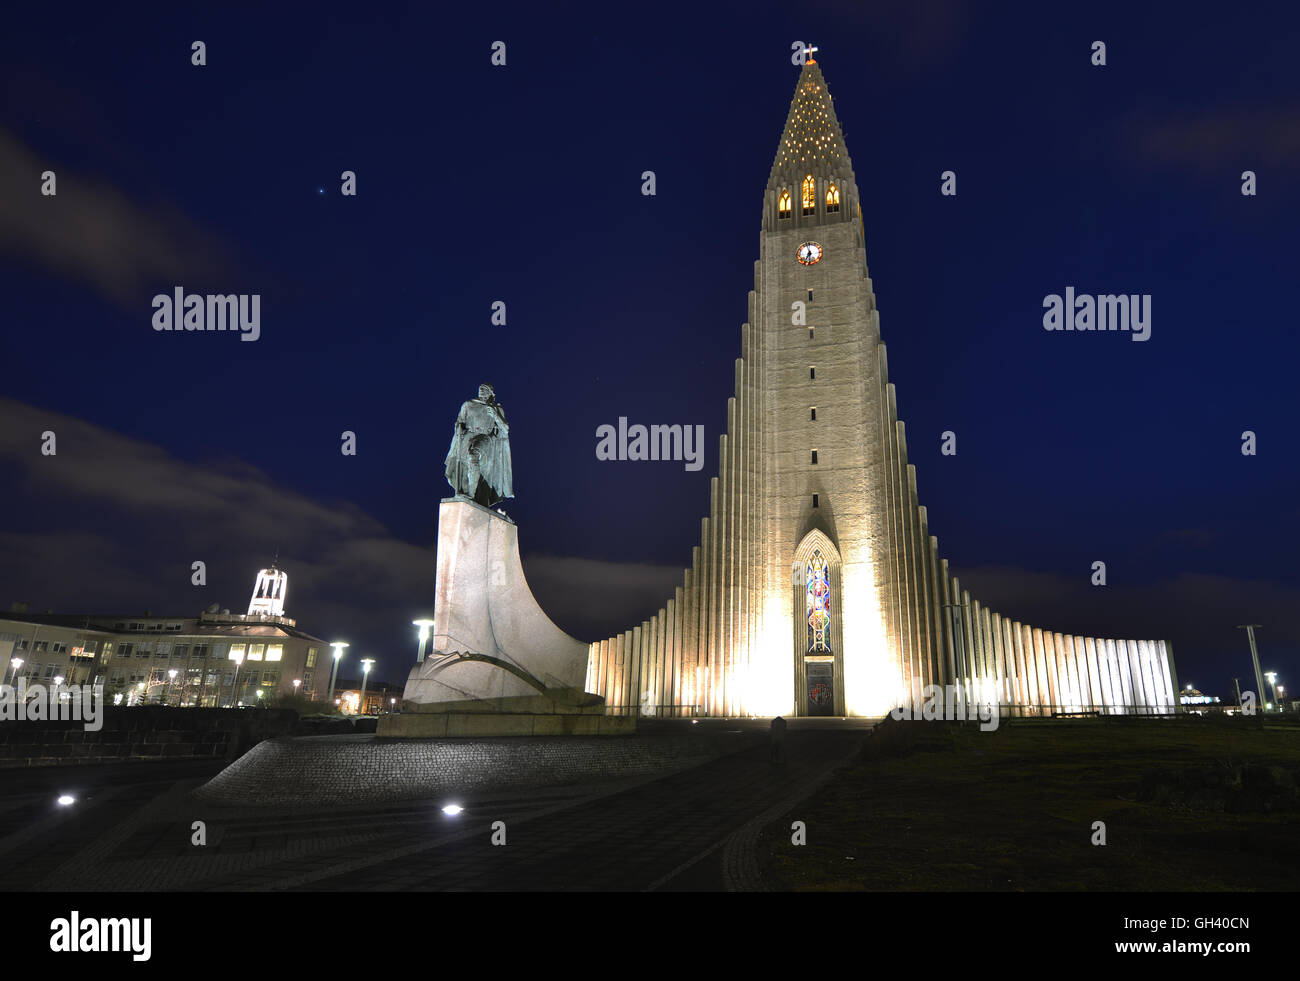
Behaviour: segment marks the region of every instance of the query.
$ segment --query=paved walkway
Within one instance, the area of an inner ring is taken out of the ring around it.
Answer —
[[[783,767],[769,763],[763,723],[710,721],[702,724],[753,730],[747,749],[663,776],[508,793],[461,801],[465,811],[453,817],[441,813],[442,800],[310,809],[230,809],[196,802],[190,792],[211,774],[129,773],[134,782],[110,785],[88,796],[79,814],[57,813],[34,827],[16,828],[0,814],[0,849],[43,858],[0,875],[0,888],[76,890],[501,890],[676,890],[761,889],[763,884],[752,854],[758,831],[807,796],[859,748],[868,731],[863,724],[794,720],[787,735],[788,761]],[[205,821],[209,840],[202,849],[191,844],[191,823]],[[505,822],[505,845],[492,845],[493,823]],[[656,730],[690,723],[675,721],[654,723]]]

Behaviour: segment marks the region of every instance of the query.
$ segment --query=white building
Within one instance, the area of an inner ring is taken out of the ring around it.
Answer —
[[[26,676],[28,684],[49,684],[61,676],[66,684],[102,683],[108,696],[121,695],[123,704],[146,702],[187,706],[250,705],[262,697],[299,692],[311,697],[324,696],[329,682],[330,659],[328,643],[296,628],[296,620],[282,615],[288,576],[281,570],[261,570],[248,615],[210,609],[196,617],[163,617],[151,615],[32,614],[21,603],[0,617],[0,660],[5,684]],[[256,611],[275,608],[276,613]]]

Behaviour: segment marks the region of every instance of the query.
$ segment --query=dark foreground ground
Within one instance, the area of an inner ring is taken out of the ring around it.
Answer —
[[[192,792],[218,770],[213,765],[148,763],[0,771],[0,889],[55,891],[312,891],[719,890],[751,887],[756,880],[753,845],[761,826],[804,797],[861,748],[871,728],[868,723],[808,720],[791,725],[786,765],[770,764],[764,720],[702,720],[693,731],[689,719],[646,723],[641,728],[648,739],[674,732],[714,730],[737,747],[725,756],[690,761],[672,773],[510,791],[499,789],[456,797],[465,810],[452,817],[442,812],[446,799],[265,808],[197,800]],[[77,796],[77,804],[60,809],[53,798],[64,791]],[[193,843],[193,822],[204,823],[206,844]],[[493,825],[504,824],[505,844],[493,844]]]
[[[991,733],[946,723],[885,723],[874,732],[869,749],[821,790],[765,828],[758,845],[758,863],[768,888],[798,890],[1087,890],[1106,891],[1295,890],[1300,862],[1300,817],[1295,786],[1300,775],[1300,727],[1192,720],[1012,722]],[[807,845],[791,844],[791,824],[798,819],[806,823]],[[1097,821],[1105,822],[1105,845],[1092,844]]]

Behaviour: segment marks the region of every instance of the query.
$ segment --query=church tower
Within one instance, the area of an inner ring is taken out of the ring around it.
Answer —
[[[250,602],[247,615],[266,615],[279,617],[284,616],[284,605],[287,594],[287,574],[274,566],[259,570]]]
[[[840,124],[820,66],[810,56],[802,67],[763,196],[759,252],[720,450],[720,473],[710,483],[710,508],[682,584],[654,617],[590,648],[586,686],[611,705],[644,715],[880,715],[911,701],[923,685],[952,685],[970,703],[997,704],[1004,714],[1053,714],[1063,711],[1176,712],[1177,679],[1165,641],[1112,641],[1061,635],[1005,619],[971,599],[939,556],[908,456],[866,258],[859,188]]]

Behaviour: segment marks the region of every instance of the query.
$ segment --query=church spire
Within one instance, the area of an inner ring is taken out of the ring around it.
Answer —
[[[809,56],[801,71],[770,175],[769,188],[794,184],[809,173],[819,178],[834,176],[853,181],[853,171],[841,128],[820,65]]]

